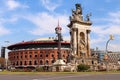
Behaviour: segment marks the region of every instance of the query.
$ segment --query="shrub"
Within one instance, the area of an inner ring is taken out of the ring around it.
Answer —
[[[91,68],[90,67],[89,65],[81,64],[77,66],[77,70],[78,72],[81,71],[87,71]]]
[[[39,72],[43,72],[44,71],[43,67],[36,67],[35,71]]]

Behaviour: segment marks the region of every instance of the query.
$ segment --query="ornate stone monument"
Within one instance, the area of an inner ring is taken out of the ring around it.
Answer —
[[[87,64],[88,62],[83,59],[87,59],[91,57],[90,52],[90,31],[91,31],[90,27],[92,24],[90,20],[90,18],[91,14],[87,14],[86,17],[85,21],[82,14],[82,8],[80,4],[76,4],[75,7],[76,5],[76,10],[72,10],[72,16],[70,16],[70,24],[69,22],[68,26],[70,30],[71,42],[71,53],[75,59],[76,59],[78,63],[85,62]]]

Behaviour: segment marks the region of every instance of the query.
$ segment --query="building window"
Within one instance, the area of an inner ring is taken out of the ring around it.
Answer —
[[[54,57],[53,53],[52,56],[53,57]]]
[[[34,65],[37,65],[37,61],[34,61]]]
[[[40,57],[42,57],[42,54],[40,54]]]
[[[48,54],[46,54],[46,57],[48,57]]]
[[[35,55],[35,59],[37,56],[38,55]]]
[[[48,57],[49,51],[46,51],[46,57]]]
[[[17,66],[18,64],[18,60],[16,64]]]
[[[32,52],[29,52],[29,54],[32,54]]]
[[[51,63],[54,63],[54,60],[52,60]]]
[[[27,62],[25,60],[24,65],[27,65]]]
[[[40,61],[40,65],[43,65],[43,61],[41,59]]]
[[[30,58],[32,58],[32,55],[30,55]]]
[[[20,61],[20,65],[22,65],[22,61]]]
[[[25,55],[25,58],[27,58],[27,55]]]
[[[47,59],[46,61],[46,65],[48,65],[49,61]]]
[[[29,65],[32,65],[32,61],[29,61]]]

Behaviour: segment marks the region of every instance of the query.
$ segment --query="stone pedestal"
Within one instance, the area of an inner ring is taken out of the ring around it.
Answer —
[[[52,71],[60,72],[64,71],[65,67],[66,67],[66,63],[61,59],[59,59],[53,64]]]

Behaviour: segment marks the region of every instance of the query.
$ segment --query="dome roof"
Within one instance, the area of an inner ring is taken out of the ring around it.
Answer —
[[[48,38],[38,38],[31,41],[52,41],[56,39],[54,37],[50,37]]]

